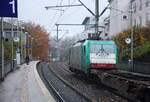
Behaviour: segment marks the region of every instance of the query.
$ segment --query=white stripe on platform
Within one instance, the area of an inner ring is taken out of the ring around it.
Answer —
[[[39,75],[37,71],[36,66],[39,61],[38,60],[34,66],[34,70],[35,78],[41,89],[45,97],[46,96],[47,96],[49,101],[50,102],[56,102],[53,97],[52,97],[50,93],[44,84]]]

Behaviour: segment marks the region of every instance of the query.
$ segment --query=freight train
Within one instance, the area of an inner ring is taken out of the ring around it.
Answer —
[[[69,69],[73,72],[77,73],[82,72],[86,74],[90,73],[94,70],[106,70],[115,69],[115,68],[117,61],[117,47],[114,41],[108,41],[90,40],[86,40],[84,41],[80,41],[75,44],[70,48],[69,61]]]

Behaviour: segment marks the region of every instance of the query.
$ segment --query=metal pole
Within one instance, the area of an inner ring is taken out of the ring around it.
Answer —
[[[12,42],[12,70],[14,66],[14,61],[13,63],[14,59],[13,57],[14,51],[14,46],[13,48],[14,44],[14,40],[13,42],[14,38],[13,29],[13,18],[11,18],[11,30]]]
[[[4,44],[3,31],[4,27],[3,29],[3,17],[1,17],[1,49],[2,51],[1,52],[2,56],[1,54],[1,59],[2,63],[1,61],[2,69],[2,80],[4,80],[5,73],[4,70]]]
[[[59,39],[58,37],[59,29],[59,25],[56,24],[57,28],[57,43]]]
[[[20,25],[19,21],[18,19],[18,23],[19,33],[19,45],[20,57],[21,58],[22,54],[21,50],[22,52],[21,44],[22,38],[21,40],[22,29]],[[22,62],[22,58],[20,61]]]
[[[58,42],[59,38],[59,34],[58,36],[59,32],[59,25],[55,25],[57,26],[57,60],[59,60],[59,55],[58,44],[59,40]]]
[[[21,32],[20,39],[20,43],[21,55],[21,59],[23,64],[23,58],[24,54],[22,44],[22,39],[23,33],[22,29],[23,29],[21,25]]]
[[[134,70],[134,56],[133,58],[134,54],[134,50],[133,52],[134,46],[134,38],[133,37],[134,27],[132,27],[131,30],[131,62],[132,70]],[[132,17],[132,13],[131,12],[131,17]],[[132,20],[131,21],[132,23]],[[132,18],[131,18],[131,19],[132,19]]]
[[[99,18],[99,0],[96,0],[95,3],[95,15],[96,13],[95,20],[96,18],[95,25],[95,29],[96,37],[98,37],[98,30]]]
[[[33,42],[33,38],[31,38],[31,60],[33,57],[33,43],[32,45]]]
[[[134,54],[133,56],[134,50],[133,52],[134,46],[134,37],[133,39],[134,27],[132,25],[132,20],[133,14],[132,3],[131,5],[131,12],[130,10],[131,16],[131,23],[130,21],[131,25],[131,68],[133,72],[134,68],[134,61],[133,63],[134,57],[133,59]]]
[[[22,55],[23,55],[22,50],[22,38],[21,40],[22,32],[22,28],[19,23],[19,27],[20,31],[19,29],[20,34],[19,37],[20,41],[19,39],[20,45],[19,43],[20,48],[19,46],[20,50],[20,57],[21,61],[20,59],[21,63],[23,62]]]

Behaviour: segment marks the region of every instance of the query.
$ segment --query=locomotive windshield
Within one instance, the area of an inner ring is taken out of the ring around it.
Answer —
[[[95,45],[91,45],[90,48],[90,52],[93,53],[99,53],[103,52],[110,53],[114,53],[114,45],[110,45],[102,44],[97,44]]]

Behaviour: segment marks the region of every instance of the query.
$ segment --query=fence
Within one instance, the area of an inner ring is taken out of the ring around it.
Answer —
[[[150,63],[138,62],[134,62],[133,64],[133,68],[131,67],[131,63],[126,61],[122,62],[119,62],[117,65],[117,69],[125,70],[135,72],[147,74],[150,74]]]
[[[4,64],[4,76],[6,76],[10,72],[17,68],[17,64],[16,64],[16,61],[13,61],[13,65],[12,65],[12,61],[9,61]],[[2,68],[0,64],[0,79],[4,78],[2,77]],[[12,66],[13,66],[13,67]]]

